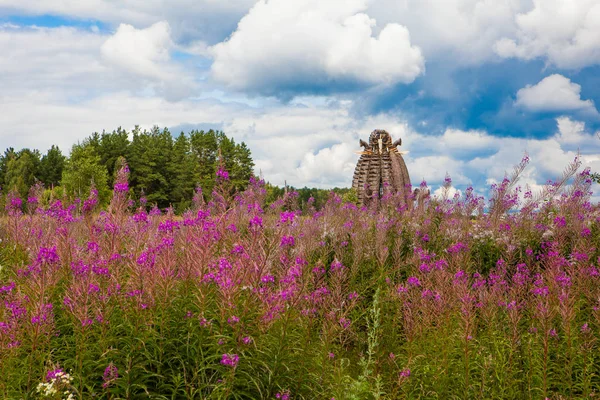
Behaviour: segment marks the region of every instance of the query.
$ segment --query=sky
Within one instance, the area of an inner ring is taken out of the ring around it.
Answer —
[[[67,153],[72,145],[97,130],[167,127],[175,134],[193,129],[218,129],[250,147],[258,172],[272,184],[328,188],[350,186],[357,159],[358,142],[375,129],[386,129],[394,140],[400,138],[413,185],[425,180],[435,192],[449,174],[458,191],[471,186],[484,195],[491,184],[502,180],[527,152],[531,161],[521,181],[537,191],[546,181],[556,179],[579,152],[583,166],[600,172],[600,0],[121,0],[0,0],[0,147],[47,149],[55,143]]]

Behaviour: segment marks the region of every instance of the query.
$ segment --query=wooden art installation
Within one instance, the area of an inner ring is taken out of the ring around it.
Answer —
[[[356,153],[360,155],[354,174],[352,186],[356,191],[360,205],[368,205],[375,199],[379,199],[389,194],[398,195],[400,201],[406,205],[411,204],[411,184],[408,171],[402,155],[409,152],[397,150],[401,143],[401,138],[393,142],[390,134],[384,130],[374,130],[371,134],[368,143],[361,139],[359,143],[365,149]]]

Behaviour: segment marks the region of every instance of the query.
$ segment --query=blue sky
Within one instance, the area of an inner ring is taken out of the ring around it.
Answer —
[[[499,181],[527,151],[532,161],[522,182],[535,188],[558,175],[579,150],[584,165],[600,172],[600,4],[597,0],[428,0],[343,0],[275,0],[189,1],[150,2],[97,0],[33,1],[0,0],[0,98],[1,146],[47,148],[56,143],[66,150],[75,142],[95,131],[158,125],[180,130],[216,127],[250,146],[259,171],[274,184],[328,187],[349,186],[357,157],[358,141],[374,129],[387,129],[394,138],[401,137],[413,183],[426,179],[435,190],[449,172],[460,191],[473,184],[482,194],[493,181]]]

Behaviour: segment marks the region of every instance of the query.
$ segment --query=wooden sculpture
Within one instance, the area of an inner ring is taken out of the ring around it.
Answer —
[[[359,143],[365,150],[357,152],[360,156],[354,174],[352,186],[356,191],[361,205],[368,205],[372,199],[379,198],[389,194],[398,194],[401,202],[406,205],[410,204],[411,186],[408,170],[402,155],[408,152],[401,152],[396,148],[401,145],[401,138],[394,142],[388,132],[384,130],[374,130],[371,134],[368,143],[361,139]]]

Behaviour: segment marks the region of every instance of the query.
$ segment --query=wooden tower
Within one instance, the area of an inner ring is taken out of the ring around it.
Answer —
[[[402,202],[408,206],[412,189],[408,171],[402,153],[396,148],[401,145],[401,138],[394,142],[388,132],[384,130],[374,130],[371,134],[368,143],[361,139],[360,146],[364,147],[364,151],[359,152],[360,156],[354,174],[352,186],[356,191],[361,205],[368,205],[372,199],[379,198],[389,194],[398,194]]]

